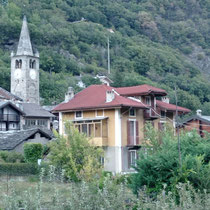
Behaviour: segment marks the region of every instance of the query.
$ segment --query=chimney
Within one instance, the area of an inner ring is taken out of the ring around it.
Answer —
[[[67,93],[65,95],[65,101],[66,103],[74,97],[74,92],[73,87],[69,87]]]
[[[161,97],[162,102],[164,102],[169,104],[170,100],[168,97],[164,96],[165,97]]]
[[[203,115],[201,114],[202,112],[202,109],[201,111],[200,109],[196,111],[196,114],[199,116]]]
[[[107,103],[113,101],[115,97],[115,94],[113,90],[109,91],[106,91],[106,101]]]

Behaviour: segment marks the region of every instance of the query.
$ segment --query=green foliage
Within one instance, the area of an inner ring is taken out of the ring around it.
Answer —
[[[172,132],[167,129],[167,131],[159,133],[150,128],[147,132],[145,144],[145,148],[148,152],[146,154],[144,150],[140,150],[139,159],[136,167],[137,173],[131,176],[131,187],[136,193],[145,185],[147,186],[149,192],[158,192],[162,189],[164,184],[168,185],[167,186],[166,190],[176,191],[176,185],[181,182],[184,183],[190,182],[196,189],[205,190],[203,189],[210,190],[210,182],[207,180],[210,180],[209,161],[209,152],[210,140],[208,136],[204,139],[199,136],[196,132],[182,134],[180,138],[181,144],[181,164],[179,161],[179,156],[177,143],[177,139]]]
[[[132,0],[128,2],[123,0],[115,1],[86,1],[82,0],[74,1],[44,1],[38,0],[26,1],[10,1],[2,0],[0,10],[0,85],[9,91],[10,65],[10,50],[14,50],[20,34],[21,24],[23,14],[27,15],[32,42],[40,52],[40,65],[41,71],[40,80],[40,92],[45,104],[49,104],[55,101],[58,103],[62,101],[68,86],[74,86],[75,82],[72,76],[82,73],[91,75],[100,72],[107,72],[107,39],[109,35],[110,45],[111,71],[115,86],[135,85],[147,83],[159,86],[165,86],[170,92],[174,89],[174,85],[178,86],[180,98],[180,105],[195,110],[210,101],[210,96],[208,92],[210,85],[209,81],[199,71],[201,61],[203,66],[207,66],[203,60],[208,60],[210,42],[208,18],[209,10],[209,0],[197,1],[192,2],[179,0],[172,1],[159,1],[155,0],[141,1]],[[196,64],[188,61],[192,54],[196,54],[193,59]],[[113,28],[116,33],[108,33],[107,28]],[[97,82],[86,78],[88,85]],[[172,102],[175,97],[171,96]],[[198,47],[202,49],[197,52]],[[86,20],[81,21],[82,17]]]
[[[196,209],[203,210],[207,209],[210,204],[210,197],[208,193],[204,192],[196,191],[189,183],[185,184],[178,184],[176,187],[180,199],[178,203],[177,200],[173,192],[166,193],[165,188],[154,198],[144,190],[139,191],[139,197],[136,197],[127,187],[125,183],[117,184],[111,177],[107,177],[103,182],[103,188],[101,188],[96,179],[96,184],[84,182],[78,183],[63,183],[63,175],[59,181],[54,180],[55,175],[52,173],[47,182],[43,182],[44,175],[43,170],[40,174],[40,182],[36,183],[21,182],[21,186],[17,181],[10,182],[10,181],[2,185],[0,195],[2,198],[0,201],[0,206],[4,209],[11,209],[15,210],[22,209],[28,209],[32,210],[39,209],[57,209],[64,210],[68,209],[89,210],[94,209],[98,210],[101,209],[108,210],[112,209],[115,210],[120,209],[124,210],[129,209],[152,209],[156,210],[163,209],[172,210],[177,209],[188,210],[186,209],[198,210]]]
[[[39,173],[38,167],[37,164],[27,163],[0,163],[0,175],[17,176],[26,176],[32,174],[34,175]]]
[[[77,181],[82,180],[80,179],[90,180],[94,179],[101,173],[102,167],[100,163],[100,159],[103,155],[103,150],[100,148],[92,146],[89,141],[85,135],[81,133],[70,124],[66,122],[65,126],[66,132],[66,136],[61,136],[57,134],[57,140],[52,142],[50,146],[50,159],[53,164],[57,167],[65,170],[65,175],[72,180]]]
[[[26,162],[35,163],[37,163],[37,160],[42,158],[43,152],[43,148],[42,144],[38,143],[25,143],[24,146],[24,157]]]
[[[23,163],[24,161],[24,156],[20,153],[12,151],[8,152],[10,151],[0,151],[0,162],[11,163],[17,163],[15,162]]]

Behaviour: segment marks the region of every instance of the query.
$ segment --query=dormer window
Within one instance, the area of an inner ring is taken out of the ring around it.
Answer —
[[[82,118],[83,116],[83,115],[82,111],[76,111],[75,114],[75,118]]]

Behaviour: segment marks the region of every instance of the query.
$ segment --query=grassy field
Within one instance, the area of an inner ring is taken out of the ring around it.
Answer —
[[[21,177],[9,177],[3,176],[5,177],[0,177],[0,209],[2,209],[6,208],[5,203],[4,201],[6,197],[12,197],[13,195],[19,196],[18,200],[25,196],[23,195],[26,194],[30,194],[30,197],[35,199],[37,196],[37,191],[39,191],[39,180],[37,176]],[[60,197],[64,197],[68,196],[70,185],[70,183],[57,183],[53,182],[53,183],[49,182],[45,182],[41,187],[41,201],[43,206],[44,206],[52,202],[56,190],[57,192],[58,190]]]
[[[116,184],[110,179],[105,180],[103,184],[103,188],[100,187],[97,179],[95,183],[86,183],[82,182],[78,183],[64,183],[51,180],[40,183],[38,177],[33,176],[25,177],[4,177],[0,176],[0,210],[68,210],[116,210],[130,210],[137,209],[146,210],[183,210],[187,209],[196,210],[208,210],[210,205],[210,198],[209,194],[197,192],[188,184],[180,184],[178,194],[181,203],[177,204],[177,198],[172,193],[166,194],[163,190],[155,199],[149,195],[144,191],[140,192],[140,196],[137,198],[125,184]]]

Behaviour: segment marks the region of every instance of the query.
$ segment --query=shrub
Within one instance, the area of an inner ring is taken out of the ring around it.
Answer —
[[[24,145],[24,157],[26,162],[30,162],[34,163],[38,161],[37,160],[42,158],[43,151],[43,147],[42,144],[38,143],[27,143],[25,144]]]
[[[9,163],[22,162],[23,164],[24,160],[24,156],[20,153],[12,151],[8,152],[10,151],[0,151],[0,159],[4,162]]]
[[[1,163],[0,166],[0,175],[18,176],[24,176],[32,174],[34,175],[39,173],[39,170],[37,164],[27,163]]]
[[[57,140],[52,142],[50,146],[50,155],[49,157],[53,165],[54,165],[58,168],[65,169],[65,173],[67,177],[68,177],[72,180],[77,181],[84,179],[89,181],[93,179],[102,172],[102,166],[99,160],[102,155],[103,157],[103,150],[90,144],[88,138],[83,134],[82,134],[70,124],[66,122],[65,126],[67,134],[67,137],[57,135]]]
[[[181,141],[181,165],[179,159],[179,154],[177,144],[177,139],[172,132],[163,132],[153,136],[154,132],[149,131],[150,136],[146,135],[149,140],[149,145],[144,145],[147,149],[147,154],[142,150],[140,151],[139,156],[137,163],[136,169],[137,173],[131,175],[131,187],[134,191],[136,193],[144,186],[146,185],[149,191],[157,193],[162,189],[164,184],[168,185],[167,186],[166,190],[176,190],[176,185],[181,182],[182,183],[186,183],[189,181],[196,189],[205,190],[203,189],[209,190],[210,188],[209,155],[210,139],[201,138],[196,132],[192,132],[191,135],[183,133],[180,137]],[[149,150],[153,144],[154,141],[154,145],[153,150]],[[156,141],[161,142],[158,147]]]

